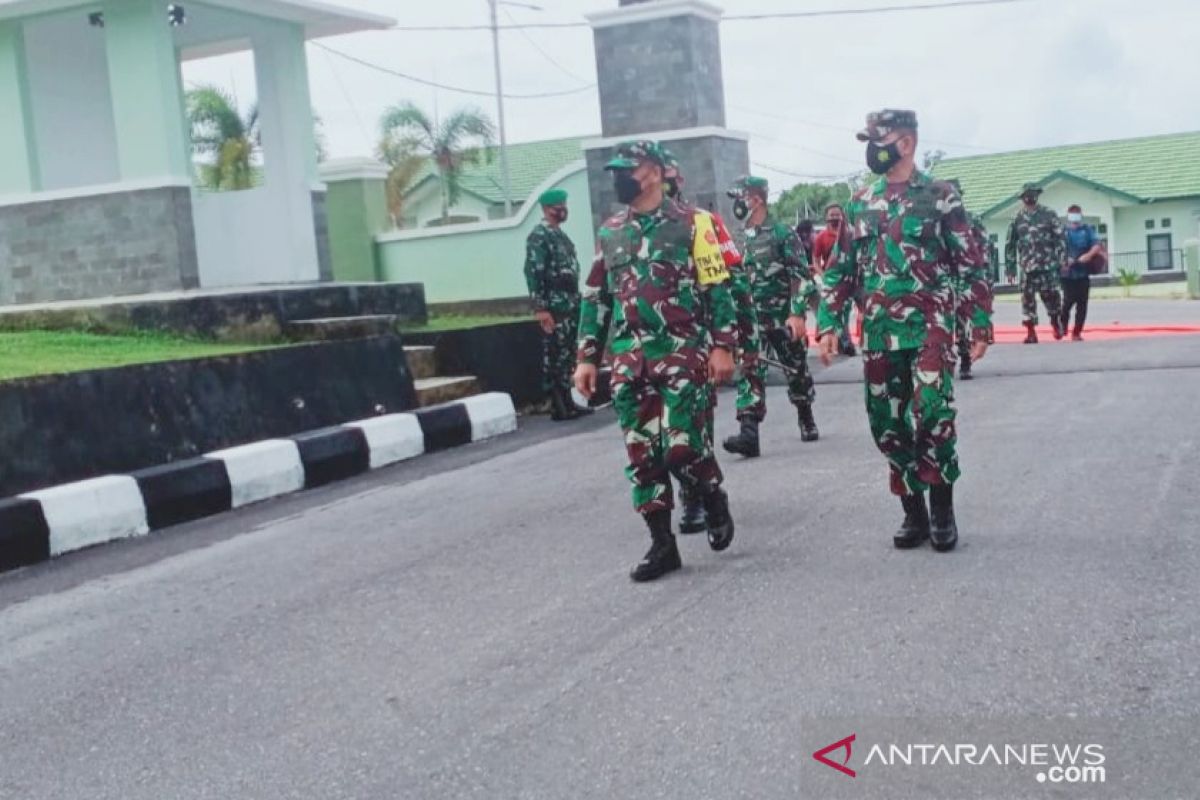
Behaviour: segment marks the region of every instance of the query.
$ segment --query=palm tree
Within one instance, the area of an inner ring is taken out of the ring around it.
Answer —
[[[402,224],[404,198],[416,179],[424,169],[427,162],[426,157],[420,154],[415,143],[405,138],[384,136],[377,148],[377,157],[390,168],[385,185],[388,211],[393,227],[400,228]]]
[[[432,121],[425,113],[411,102],[405,102],[387,109],[381,121],[382,136],[379,151],[382,158],[392,165],[397,184],[404,184],[406,175],[410,183],[416,172],[406,173],[413,168],[411,158],[430,159],[437,169],[441,192],[442,220],[448,220],[450,207],[457,202],[460,192],[459,180],[464,166],[478,164],[483,157],[483,150],[495,144],[495,129],[490,119],[481,111],[475,108],[459,109],[443,122]],[[389,184],[394,183],[389,175]]]
[[[236,190],[252,188],[255,184],[253,161],[262,144],[257,104],[251,107],[244,117],[238,111],[236,101],[228,92],[216,86],[204,85],[187,91],[185,96],[194,152],[210,160],[198,165],[201,185],[212,190]]]

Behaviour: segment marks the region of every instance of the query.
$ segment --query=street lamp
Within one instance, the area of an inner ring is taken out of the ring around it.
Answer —
[[[500,156],[505,212],[505,217],[511,217],[512,213],[511,182],[507,155],[504,105],[499,44],[499,33],[497,17],[497,5],[501,4],[525,8],[537,11],[543,10],[540,6],[512,0],[488,0],[490,9],[490,22],[493,44],[494,62],[500,143]]]

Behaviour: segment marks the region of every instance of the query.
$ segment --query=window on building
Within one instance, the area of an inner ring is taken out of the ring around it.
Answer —
[[[1155,229],[1155,222],[1152,218],[1145,221],[1145,229]]]
[[[1160,228],[1171,228],[1171,218],[1163,218],[1160,222]]]
[[[1147,265],[1149,270],[1170,270],[1174,268],[1173,260],[1172,239],[1171,234],[1156,234],[1147,236]]]
[[[1107,234],[1108,230],[1106,223],[1098,223],[1097,230],[1098,234],[1102,236]]]

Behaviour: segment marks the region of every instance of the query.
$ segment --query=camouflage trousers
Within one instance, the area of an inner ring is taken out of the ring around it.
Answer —
[[[685,493],[696,491],[706,494],[721,484],[723,476],[715,458],[712,445],[712,405],[716,394],[707,377],[707,363],[691,369],[677,369],[662,375],[639,376],[615,381],[613,387],[613,406],[624,436],[628,462],[625,472],[632,485],[632,500],[636,511],[642,514],[674,508],[670,476],[675,475]]]
[[[1054,270],[1039,270],[1034,272],[1027,272],[1023,274],[1020,285],[1023,323],[1036,325],[1038,321],[1037,304],[1037,297],[1040,296],[1048,316],[1053,323],[1061,317],[1062,298],[1060,278]]]
[[[897,495],[916,494],[931,485],[952,484],[960,475],[956,449],[955,410],[953,406],[953,358],[950,341],[925,344],[921,349],[864,352],[865,397],[869,424],[876,445],[890,463],[890,490]]]
[[[811,405],[815,399],[815,388],[807,360],[808,339],[791,340],[789,331],[783,321],[760,315],[758,344],[761,353],[773,358],[794,370],[788,377],[788,396],[793,405],[799,408]],[[739,419],[752,418],[761,422],[766,416],[765,381],[768,371],[768,365],[760,359],[757,352],[750,366],[743,361],[737,388],[737,415]]]
[[[563,312],[552,312],[555,324],[552,333],[542,333],[543,379],[543,388],[547,393],[557,390],[564,391],[569,393],[573,385],[573,375],[576,364],[576,351],[579,321],[579,309]]]

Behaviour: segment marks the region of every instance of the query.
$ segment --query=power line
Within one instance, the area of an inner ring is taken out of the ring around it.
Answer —
[[[595,85],[587,78],[581,77],[570,70],[563,65],[544,50],[530,34],[523,28],[518,28],[519,31],[529,44],[549,62],[559,70],[573,79],[586,84]],[[502,9],[506,17],[515,24],[515,20],[511,14],[507,9]]]
[[[330,47],[320,42],[312,41],[311,45],[344,59],[373,70],[420,84],[448,91],[481,97],[494,98],[496,95],[494,91],[484,91],[453,86],[412,75],[356,57]],[[569,90],[528,94],[504,94],[505,99],[536,99],[566,96],[596,89],[595,83]]]
[[[364,142],[369,149],[372,146],[371,137],[365,124],[345,85],[342,80],[340,74],[335,65],[328,52],[324,53],[325,59],[336,82],[344,98],[349,106],[362,134]]]
[[[807,126],[832,130],[856,132],[859,128],[850,126],[821,122],[768,112],[752,108],[731,105],[729,108],[740,112],[753,114],[781,121],[790,122]],[[921,136],[922,141],[945,146],[984,151],[999,149],[993,147],[953,142]]]
[[[809,179],[819,181],[845,181],[860,174],[860,171],[838,174],[809,174],[782,168],[761,162],[753,162],[753,166],[775,172],[781,174],[800,179]]]
[[[830,9],[806,11],[723,15],[722,21],[750,21],[841,16],[937,10],[941,9],[1013,4],[1030,2],[1032,0],[949,0],[948,2],[841,9]],[[498,26],[500,30],[556,29],[568,29],[591,28],[590,22],[582,21],[572,22],[543,22],[517,23]],[[430,25],[426,26],[398,26],[386,30],[406,32],[460,31],[488,31],[491,27],[486,25]]]
[[[848,163],[856,164],[860,163],[860,159],[853,159],[840,155],[824,152],[773,137],[751,129],[749,133],[758,138],[782,146],[809,153],[821,157]]]

